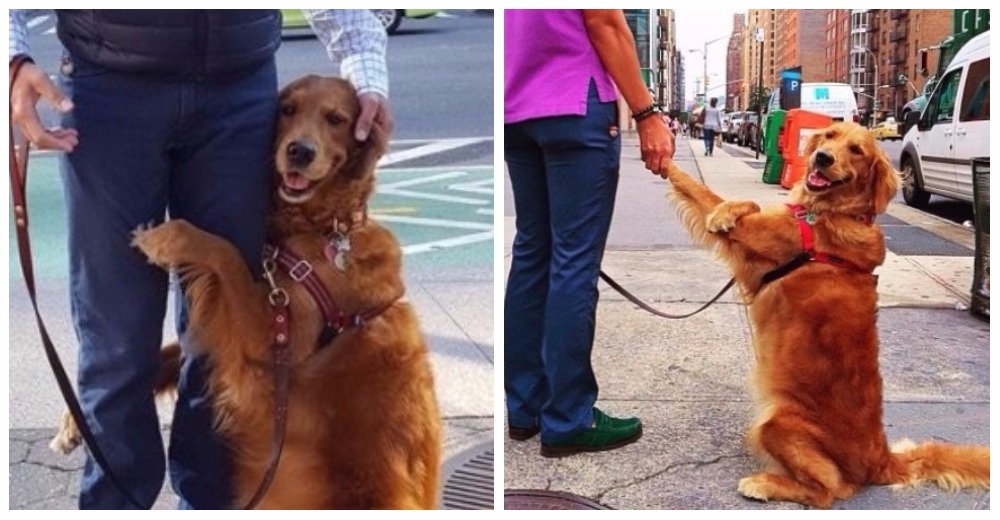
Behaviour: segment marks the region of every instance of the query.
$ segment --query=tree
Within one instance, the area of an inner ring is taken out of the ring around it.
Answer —
[[[753,86],[749,96],[747,109],[754,112],[758,111],[758,104],[760,107],[762,113],[770,97],[770,93],[766,88],[762,87]]]

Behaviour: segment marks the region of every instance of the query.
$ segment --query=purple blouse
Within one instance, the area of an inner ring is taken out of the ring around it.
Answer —
[[[508,10],[504,11],[504,123],[508,124],[536,118],[566,115],[585,115],[590,81],[594,81],[600,101],[608,102],[617,100],[617,92],[587,34],[581,10]]]

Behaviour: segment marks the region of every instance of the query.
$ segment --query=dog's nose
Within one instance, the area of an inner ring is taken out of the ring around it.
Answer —
[[[287,147],[286,151],[286,155],[290,162],[296,166],[305,166],[311,163],[315,157],[316,153],[315,149],[311,144],[296,140],[291,142]]]
[[[828,152],[824,150],[816,150],[814,158],[815,164],[820,167],[826,167],[831,166],[834,162],[834,156]]]

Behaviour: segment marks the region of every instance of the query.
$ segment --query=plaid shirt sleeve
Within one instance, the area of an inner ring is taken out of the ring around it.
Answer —
[[[339,63],[341,76],[349,80],[360,93],[376,93],[388,98],[388,78],[386,58],[387,35],[382,24],[369,9],[356,10],[303,10],[308,21],[326,49],[329,56],[335,63]]]
[[[29,50],[27,24],[27,14],[25,10],[15,9],[9,10],[9,59],[20,54],[28,54]]]

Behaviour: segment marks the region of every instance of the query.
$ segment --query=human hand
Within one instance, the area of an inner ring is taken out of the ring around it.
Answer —
[[[73,110],[73,104],[52,82],[42,69],[29,62],[23,65],[11,88],[10,97],[12,122],[32,145],[40,149],[70,152],[78,145],[78,137],[76,129],[44,129],[39,119],[36,106],[40,97],[44,98],[46,102],[62,114]]]
[[[648,117],[636,123],[640,142],[641,159],[645,162],[646,168],[655,174],[659,174],[664,170],[674,154],[674,137],[660,117]]]
[[[378,124],[387,136],[391,134],[394,128],[394,122],[388,102],[382,95],[375,93],[367,92],[359,95],[360,113],[355,129],[355,138],[359,141],[366,141],[371,131],[373,125]]]

